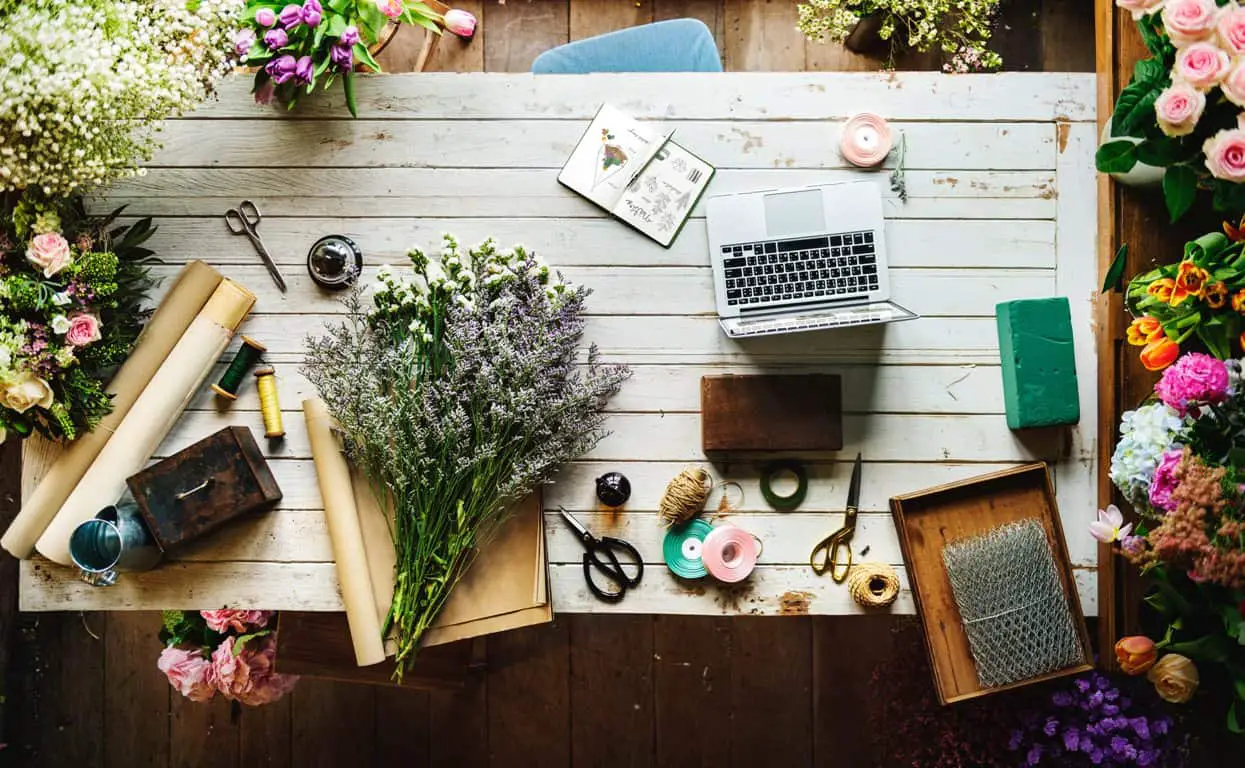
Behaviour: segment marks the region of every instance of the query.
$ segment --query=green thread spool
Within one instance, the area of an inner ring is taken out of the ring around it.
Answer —
[[[248,373],[259,361],[266,349],[262,344],[246,336],[241,336],[242,343],[231,363],[217,384],[210,385],[212,389],[220,396],[229,400],[236,400],[239,387]]]

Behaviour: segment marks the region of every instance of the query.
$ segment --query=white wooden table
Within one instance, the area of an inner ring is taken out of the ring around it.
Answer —
[[[857,611],[845,588],[813,573],[806,563],[812,544],[841,524],[851,457],[861,450],[866,460],[855,550],[900,566],[902,559],[887,504],[890,496],[1036,459],[1050,460],[1083,606],[1096,614],[1096,547],[1085,531],[1095,509],[1096,364],[1091,311],[1095,287],[1094,81],[1092,75],[734,74],[558,76],[439,74],[365,78],[359,87],[360,119],[350,120],[338,97],[305,100],[294,114],[254,106],[242,79],[225,84],[220,100],[169,126],[145,177],[117,185],[99,206],[129,203],[128,214],[156,216],[160,231],[151,242],[172,272],[187,259],[203,258],[257,293],[259,303],[241,331],[266,343],[279,369],[287,439],[271,448],[272,466],[286,497],[278,509],[231,527],[159,568],[106,589],[93,588],[45,560],[22,563],[21,606],[25,610],[243,607],[340,611],[340,597],[299,403],[312,390],[297,372],[304,340],[340,307],[312,284],[302,264],[310,244],[323,234],[344,233],[361,244],[371,274],[380,263],[399,263],[408,246],[435,246],[444,230],[470,243],[491,235],[503,244],[524,243],[593,291],[587,335],[609,359],[632,364],[635,376],[609,405],[612,434],[545,491],[554,607],[559,612],[780,613],[844,614]],[[607,100],[638,116],[677,129],[679,140],[720,168],[711,193],[864,178],[883,188],[895,300],[924,316],[898,325],[735,342],[717,327],[702,208],[667,251],[558,185],[555,174],[600,103]],[[732,520],[765,540],[762,564],[744,586],[682,585],[661,565],[661,528],[654,513],[665,484],[684,464],[706,462],[699,448],[699,378],[709,373],[818,370],[843,374],[846,443],[841,453],[816,458],[808,499],[797,513],[768,511],[756,485],[756,461],[713,468],[742,483],[746,498]],[[1081,427],[1019,438],[1005,426],[994,312],[996,301],[1053,295],[1071,298],[1080,381]],[[582,551],[555,512],[562,504],[595,530],[631,539],[650,564],[640,588],[614,606],[597,601],[585,589],[579,562]],[[887,173],[849,170],[835,150],[843,119],[866,109],[882,114],[907,135],[907,203],[890,192]],[[253,388],[223,412],[204,388],[158,452],[166,456],[230,423],[262,428]],[[229,235],[220,214],[243,198],[254,200],[265,216],[260,231],[290,282],[287,295],[277,291],[246,240]],[[633,482],[633,500],[615,522],[595,512],[593,478],[608,470],[622,470]],[[913,611],[907,580],[896,610]]]

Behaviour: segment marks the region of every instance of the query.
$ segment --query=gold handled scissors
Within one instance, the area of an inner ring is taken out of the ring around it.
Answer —
[[[833,580],[837,583],[845,582],[852,565],[852,556],[851,541],[854,535],[859,502],[862,466],[861,454],[857,453],[850,482],[846,508],[844,525],[829,535],[816,545],[810,556],[810,565],[818,576],[830,571]]]
[[[278,268],[258,234],[257,229],[262,219],[261,215],[254,203],[248,200],[242,200],[237,207],[227,210],[224,215],[229,230],[235,235],[246,235],[251,241],[277,286],[284,293],[286,289],[286,283]]]

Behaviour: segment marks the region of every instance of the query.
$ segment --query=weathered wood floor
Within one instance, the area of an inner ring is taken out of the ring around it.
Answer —
[[[0,765],[112,766],[569,765],[924,765],[922,746],[938,744],[928,719],[948,716],[933,705],[918,627],[911,618],[710,618],[663,616],[571,616],[549,627],[497,636],[488,640],[488,669],[459,694],[410,692],[307,680],[287,699],[265,709],[231,712],[227,704],[192,705],[173,693],[156,669],[158,615],[150,613],[17,615],[15,560],[0,556],[0,687],[4,708]],[[483,20],[482,32],[470,46],[449,38],[441,43],[430,68],[465,71],[524,71],[539,52],[560,43],[651,20],[695,15],[713,29],[728,70],[875,69],[876,63],[832,46],[807,45],[795,29],[794,3],[786,0],[477,0],[459,0]],[[1093,70],[1093,8],[1082,0],[1011,0],[996,41],[1010,69]],[[18,452],[10,445],[0,451],[0,528],[17,509]],[[391,72],[410,68],[419,43],[402,32],[385,53],[384,63]],[[915,56],[899,66],[929,69],[930,60]],[[956,714],[966,733],[973,724],[977,712]]]

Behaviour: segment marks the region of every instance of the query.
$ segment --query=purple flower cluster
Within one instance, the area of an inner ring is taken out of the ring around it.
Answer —
[[[1164,714],[1149,715],[1139,703],[1125,694],[1107,677],[1095,672],[1074,679],[1071,684],[1054,692],[1049,699],[1053,709],[1044,713],[1032,713],[1025,717],[1021,727],[1013,732],[1008,747],[1024,755],[1025,765],[1076,766],[1171,766],[1178,760],[1178,746],[1171,732],[1172,720]]]

